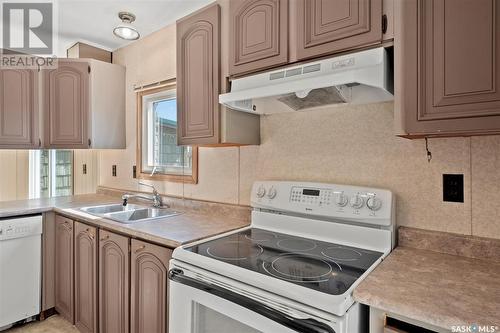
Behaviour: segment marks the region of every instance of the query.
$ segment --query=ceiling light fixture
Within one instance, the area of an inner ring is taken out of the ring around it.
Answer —
[[[127,12],[119,12],[118,16],[122,22],[122,23],[115,27],[113,30],[114,35],[120,38],[127,40],[136,40],[140,38],[140,34],[137,30],[131,23],[135,21],[135,15],[131,13]]]

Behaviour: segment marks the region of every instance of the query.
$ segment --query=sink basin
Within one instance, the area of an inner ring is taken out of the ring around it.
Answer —
[[[89,207],[81,208],[81,210],[90,214],[95,215],[102,215],[106,214],[111,213],[135,210],[139,209],[143,209],[144,207],[142,206],[131,204],[124,206],[121,204],[113,204],[109,205],[105,205]]]
[[[89,214],[113,220],[114,221],[122,223],[130,223],[146,221],[178,215],[181,213],[165,208],[161,208],[147,207],[139,205],[131,204],[124,206],[120,204],[113,204],[109,205],[105,205],[81,208],[81,210]]]

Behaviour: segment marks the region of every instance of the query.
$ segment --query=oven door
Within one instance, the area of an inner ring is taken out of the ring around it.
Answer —
[[[341,333],[335,328],[340,323],[327,323],[307,314],[281,306],[273,306],[262,297],[258,297],[252,293],[234,289],[227,285],[209,280],[182,268],[174,267],[169,272],[170,283],[169,332],[176,333],[180,332],[185,333],[256,333],[261,332],[268,333],[292,333],[299,332],[322,333]]]

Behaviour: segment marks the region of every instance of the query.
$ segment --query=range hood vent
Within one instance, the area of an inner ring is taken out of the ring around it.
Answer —
[[[219,95],[219,102],[232,109],[251,113],[266,114],[279,112],[308,110],[328,105],[343,104],[362,104],[393,100],[393,80],[392,66],[389,62],[388,51],[383,48],[378,48],[311,63],[233,80],[231,92]],[[276,108],[256,105],[266,101],[278,102],[285,107]]]

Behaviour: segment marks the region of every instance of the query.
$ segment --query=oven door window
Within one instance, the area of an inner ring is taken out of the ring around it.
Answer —
[[[194,326],[193,333],[214,333],[227,332],[250,333],[261,333],[261,332],[221,313],[201,304],[195,303],[193,305],[193,322]]]

